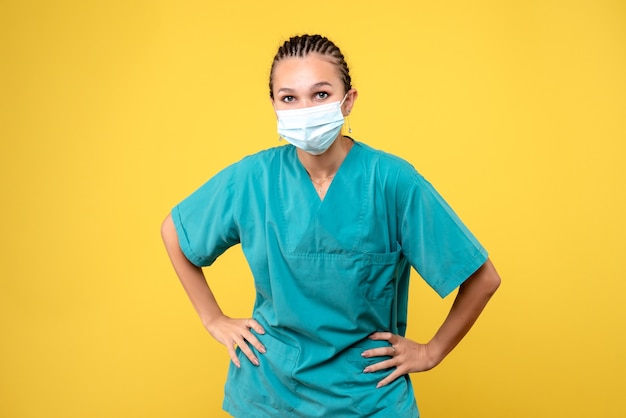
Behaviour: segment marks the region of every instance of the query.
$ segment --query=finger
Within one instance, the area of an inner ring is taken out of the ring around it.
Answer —
[[[366,358],[377,357],[385,357],[383,356],[391,357],[396,354],[396,348],[392,346],[385,347],[381,347],[377,348],[369,349],[361,353],[362,357]]]
[[[237,368],[238,368],[242,367],[239,360],[235,349],[234,344],[227,344],[226,346],[230,357],[233,362]]]
[[[396,366],[397,364],[397,360],[396,362],[393,358],[385,360],[369,365],[363,369],[364,374],[365,373],[370,373],[382,370],[390,369]]]
[[[395,335],[390,332],[373,332],[369,337],[369,339],[373,340],[382,341],[380,340],[390,341],[393,337]]]
[[[258,359],[252,351],[248,345],[245,340],[242,339],[241,341],[236,341],[236,343],[239,348],[248,359],[251,363],[257,366],[260,364]]]
[[[255,320],[251,318],[250,318],[246,320],[246,327],[252,329],[259,334],[265,334],[265,331],[263,327]]]
[[[250,344],[255,347],[258,351],[262,353],[266,353],[266,349],[265,347],[258,339],[254,334],[248,331],[245,331],[242,336],[245,340]]]
[[[380,381],[378,383],[376,387],[376,388],[380,388],[385,386],[391,383],[396,380],[396,379],[402,375],[402,373],[398,372],[398,370],[397,369]]]

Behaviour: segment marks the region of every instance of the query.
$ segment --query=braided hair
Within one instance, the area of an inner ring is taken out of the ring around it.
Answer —
[[[330,57],[338,69],[347,93],[352,88],[351,83],[351,79],[348,66],[343,55],[338,47],[325,36],[317,35],[307,35],[295,36],[286,41],[279,48],[272,63],[269,82],[270,98],[274,99],[273,92],[273,77],[276,64],[284,58],[293,57],[303,57],[311,53],[316,53]]]

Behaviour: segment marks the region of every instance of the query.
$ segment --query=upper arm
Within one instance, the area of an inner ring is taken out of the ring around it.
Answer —
[[[177,257],[184,256],[180,247],[177,233],[170,212],[167,216],[162,223],[161,228],[161,235],[167,251],[169,255],[173,262]]]
[[[170,213],[161,224],[161,235],[172,264],[179,276],[187,272],[200,270],[200,267],[197,266],[188,259],[183,252],[180,246],[178,235]]]
[[[172,218],[171,213],[167,215],[167,216],[162,223],[161,228],[161,235],[165,245],[169,251],[169,247],[174,245],[179,247],[178,237],[175,228]]]

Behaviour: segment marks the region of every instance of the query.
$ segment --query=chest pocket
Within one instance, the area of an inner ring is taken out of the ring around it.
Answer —
[[[391,302],[395,295],[397,282],[397,276],[401,261],[402,254],[399,248],[398,250],[387,253],[382,253],[364,254],[360,256],[359,277],[360,275],[360,289],[366,299],[373,303],[379,303],[386,304]]]

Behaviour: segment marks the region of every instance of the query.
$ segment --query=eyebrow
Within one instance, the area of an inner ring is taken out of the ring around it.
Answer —
[[[327,86],[332,87],[331,83],[326,81],[322,81],[314,84],[311,86],[310,90],[314,90],[319,88]],[[291,88],[287,87],[283,87],[278,90],[277,93],[291,93],[295,92],[295,90]]]

